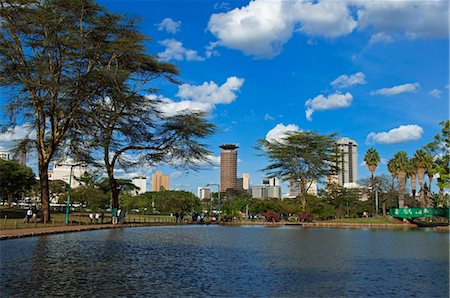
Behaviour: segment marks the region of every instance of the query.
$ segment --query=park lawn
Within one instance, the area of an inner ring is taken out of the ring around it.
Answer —
[[[340,223],[361,224],[402,224],[402,222],[400,221],[390,219],[390,217],[383,217],[379,216],[381,217],[358,218],[347,218],[329,220],[321,221],[318,222],[329,223]]]

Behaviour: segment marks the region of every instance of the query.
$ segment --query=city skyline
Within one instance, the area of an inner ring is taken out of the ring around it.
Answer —
[[[139,28],[154,40],[148,43],[148,52],[178,66],[181,72],[179,86],[157,81],[154,87],[161,89],[159,93],[148,95],[162,97],[167,103],[163,112],[170,113],[185,106],[208,112],[208,119],[218,126],[218,132],[206,141],[212,153],[212,166],[201,163],[199,172],[181,170],[162,165],[143,166],[127,171],[119,169],[117,177],[151,176],[158,168],[169,175],[173,189],[184,189],[195,193],[196,189],[210,183],[219,183],[220,143],[233,143],[239,146],[237,177],[248,172],[254,182],[262,180],[265,176],[260,170],[267,163],[254,149],[258,139],[279,137],[281,133],[290,130],[313,130],[324,134],[336,132],[357,142],[359,146],[358,169],[359,178],[371,176],[362,159],[366,150],[373,146],[380,153],[381,161],[375,174],[387,174],[386,163],[397,151],[404,150],[411,157],[415,150],[430,142],[440,130],[439,122],[448,119],[448,1],[417,2],[409,6],[412,1],[384,1],[386,5],[345,2],[337,2],[327,6],[325,1],[286,2],[238,1],[226,4],[184,1],[173,5],[160,1],[145,2],[141,1],[99,1],[99,4],[116,13],[125,13],[142,19]],[[19,123],[14,133],[0,135],[0,148],[10,148],[13,138],[26,136],[27,123]],[[27,163],[36,172],[36,156],[32,153],[27,158]],[[1,94],[0,100],[3,107],[8,99],[7,94]],[[319,17],[328,14],[335,17],[329,19]],[[316,17],[307,19],[308,12]],[[413,25],[408,18],[418,20]],[[389,19],[399,20],[395,25]],[[6,118],[2,118],[1,124],[6,124]],[[250,22],[239,22],[245,18]]]

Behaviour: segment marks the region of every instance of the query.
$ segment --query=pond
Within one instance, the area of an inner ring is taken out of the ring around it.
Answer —
[[[449,234],[425,230],[314,229],[295,227],[268,227],[250,226],[230,227],[213,225],[209,226],[143,227],[93,231],[0,241],[0,291],[3,297],[47,296],[92,297],[118,296],[137,297],[149,296],[234,297],[338,297],[387,296],[448,297],[449,271]]]

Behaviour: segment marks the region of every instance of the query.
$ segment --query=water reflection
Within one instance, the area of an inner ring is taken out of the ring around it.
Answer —
[[[389,231],[351,230],[248,227],[187,226],[183,227],[156,227],[106,230],[10,240],[0,242],[0,272],[2,297],[15,296],[128,296],[133,297],[152,296],[212,296],[221,297],[274,296],[278,297],[381,296],[409,296],[448,297],[449,270],[448,265],[449,235],[422,231]]]

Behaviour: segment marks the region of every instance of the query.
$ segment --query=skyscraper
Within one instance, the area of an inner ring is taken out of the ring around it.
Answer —
[[[218,147],[222,149],[221,153],[220,166],[220,190],[225,191],[228,189],[236,189],[237,185],[237,150],[238,146],[231,144],[224,144]]]
[[[169,176],[163,176],[161,171],[157,171],[156,173],[152,175],[152,191],[154,192],[158,192],[164,190],[169,190]]]
[[[358,159],[357,144],[354,140],[344,137],[337,140],[338,148],[341,154],[341,156],[338,173],[338,184],[345,187],[349,183],[356,183],[358,178],[358,171],[357,173],[358,165]]]

